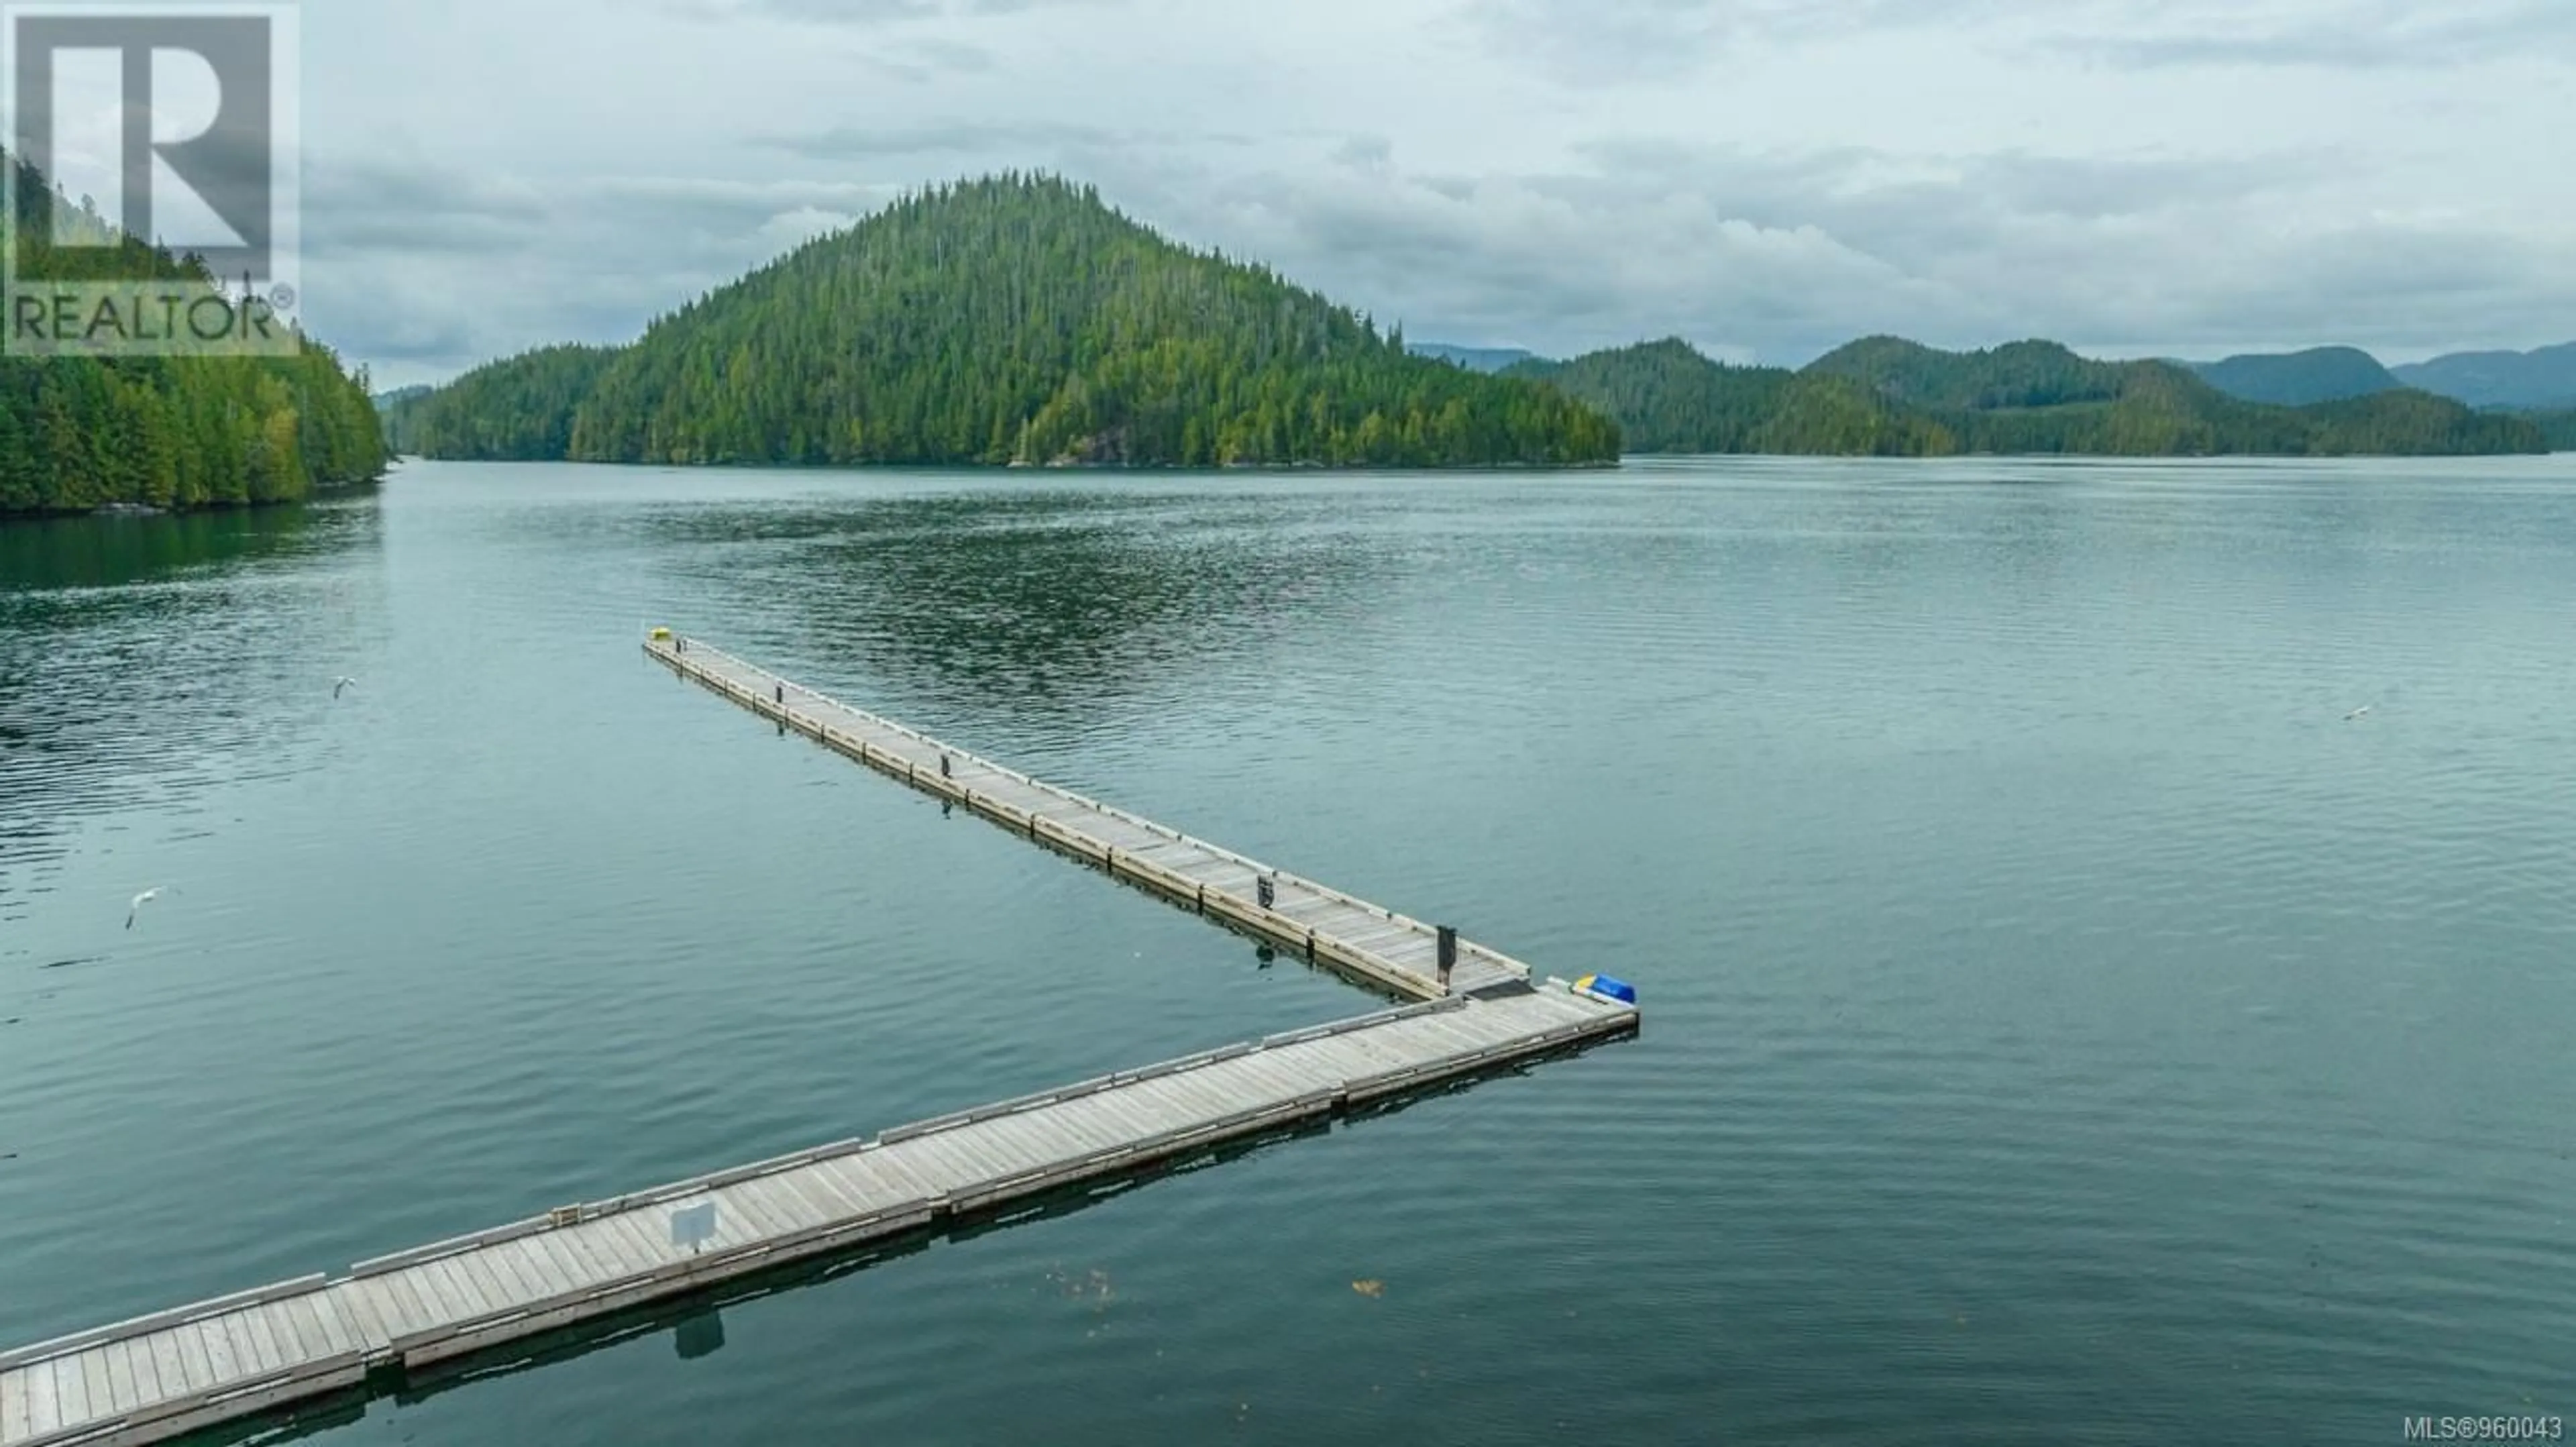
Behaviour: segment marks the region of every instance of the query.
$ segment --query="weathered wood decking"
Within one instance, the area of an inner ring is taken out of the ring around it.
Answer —
[[[1636,1013],[1551,984],[1488,997],[1455,997],[1243,1044],[624,1197],[575,1207],[360,1264],[336,1279],[318,1276],[84,1332],[0,1355],[0,1447],[98,1447],[152,1442],[362,1383],[372,1368],[422,1366],[771,1268],[989,1210],[1092,1177],[1125,1172],[1636,1028]],[[698,1251],[673,1244],[672,1215],[713,1203],[716,1233]]]
[[[1319,964],[1331,965],[1408,998],[1431,999],[1528,981],[1532,971],[1523,963],[1462,938],[1448,987],[1436,977],[1436,928],[1012,770],[806,688],[692,639],[647,642],[648,653],[674,670],[845,755],[1042,843],[1103,864],[1113,874],[1248,929]],[[1269,877],[1276,897],[1267,909],[1259,901],[1258,880]]]
[[[1089,1179],[1135,1171],[1637,1029],[1638,1012],[1550,981],[1535,986],[1519,962],[1465,942],[1447,989],[1436,976],[1430,927],[997,766],[769,675],[701,645],[652,647],[672,667],[852,757],[1195,908],[1419,1002],[1351,1020],[1269,1037],[622,1197],[580,1205],[319,1275],[0,1352],[0,1447],[113,1447],[154,1442],[364,1385],[376,1370],[422,1367],[772,1270],[963,1220]],[[682,1245],[683,1223],[712,1207],[711,1235]],[[1276,893],[1266,907],[1257,895],[1263,877]]]

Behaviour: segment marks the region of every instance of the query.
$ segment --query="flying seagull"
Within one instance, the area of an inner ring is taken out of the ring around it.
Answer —
[[[2345,722],[2356,721],[2372,714],[2372,706],[2363,706],[2346,715]]]
[[[165,892],[163,888],[152,888],[134,896],[130,905],[129,916],[124,927],[130,931],[134,926],[143,907],[157,899]]]
[[[343,676],[335,679],[334,690],[334,697],[337,701],[346,689],[356,686],[358,681],[353,678]]]

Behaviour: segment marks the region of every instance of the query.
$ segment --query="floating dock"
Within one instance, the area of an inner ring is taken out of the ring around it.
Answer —
[[[1129,1172],[1634,1029],[1635,1013],[1550,984],[1502,997],[1452,998],[1241,1044],[606,1201],[578,1206],[359,1264],[337,1278],[315,1276],[120,1323],[0,1354],[0,1447],[95,1447],[153,1442],[359,1385],[377,1368],[425,1366],[783,1265],[991,1211],[1086,1179]]]
[[[1638,1029],[1637,1010],[1553,980],[1534,984],[1524,965],[1461,942],[1445,987],[1437,970],[1438,930],[993,765],[692,643],[656,639],[655,657],[818,741],[1009,827],[1417,1002],[1351,1020],[1288,1032],[605,1201],[567,1206],[512,1224],[359,1263],[340,1276],[316,1275],[0,1352],[0,1447],[112,1447],[155,1442],[364,1386],[377,1371],[421,1368],[827,1255],[974,1218],[1088,1180],[1135,1172]]]
[[[1116,876],[1265,938],[1284,949],[1415,1000],[1523,983],[1533,976],[1529,966],[1468,940],[1458,940],[1456,963],[1446,986],[1438,977],[1439,929],[1338,890],[1295,876],[1152,821],[1035,779],[829,697],[694,640],[675,638],[648,641],[646,651],[675,671],[814,741],[1039,843],[1100,864]]]

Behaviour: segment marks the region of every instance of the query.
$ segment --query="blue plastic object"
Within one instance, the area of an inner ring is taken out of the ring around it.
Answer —
[[[1637,1004],[1637,992],[1632,985],[1608,976],[1592,975],[1577,981],[1575,987],[1577,991],[1605,1001],[1633,1006]]]

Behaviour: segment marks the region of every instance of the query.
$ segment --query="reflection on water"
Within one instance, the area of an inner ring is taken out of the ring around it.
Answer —
[[[281,697],[319,687],[325,700],[338,666],[365,645],[369,614],[381,612],[380,515],[373,497],[320,504],[169,516],[121,516],[0,522],[0,801],[0,922],[15,917],[13,897],[43,887],[43,866],[63,849],[62,831],[97,813],[155,802],[172,820],[188,816],[186,797],[214,781],[295,769],[321,715],[319,707],[280,708]]]
[[[345,518],[373,518],[372,502],[345,502],[181,514],[22,519],[0,523],[0,595],[112,589],[172,583],[205,570],[270,559],[327,553],[344,544],[345,530],[333,525]],[[102,595],[84,601],[112,602],[114,597]]]
[[[723,1320],[720,1312],[710,1309],[682,1319],[675,1328],[675,1347],[678,1358],[684,1362],[712,1356],[723,1348],[725,1342]]]
[[[1146,701],[1185,691],[1208,668],[1269,654],[1289,631],[1287,620],[1365,608],[1388,561],[1383,550],[1348,547],[1346,532],[1289,525],[1260,497],[1217,499],[1176,511],[1168,498],[1115,493],[979,491],[970,494],[868,501],[826,509],[790,507],[663,515],[655,529],[659,545],[680,547],[695,582],[719,594],[738,593],[789,636],[759,638],[760,644],[863,668],[915,699],[977,709],[998,696],[1037,716],[1094,727]]]

